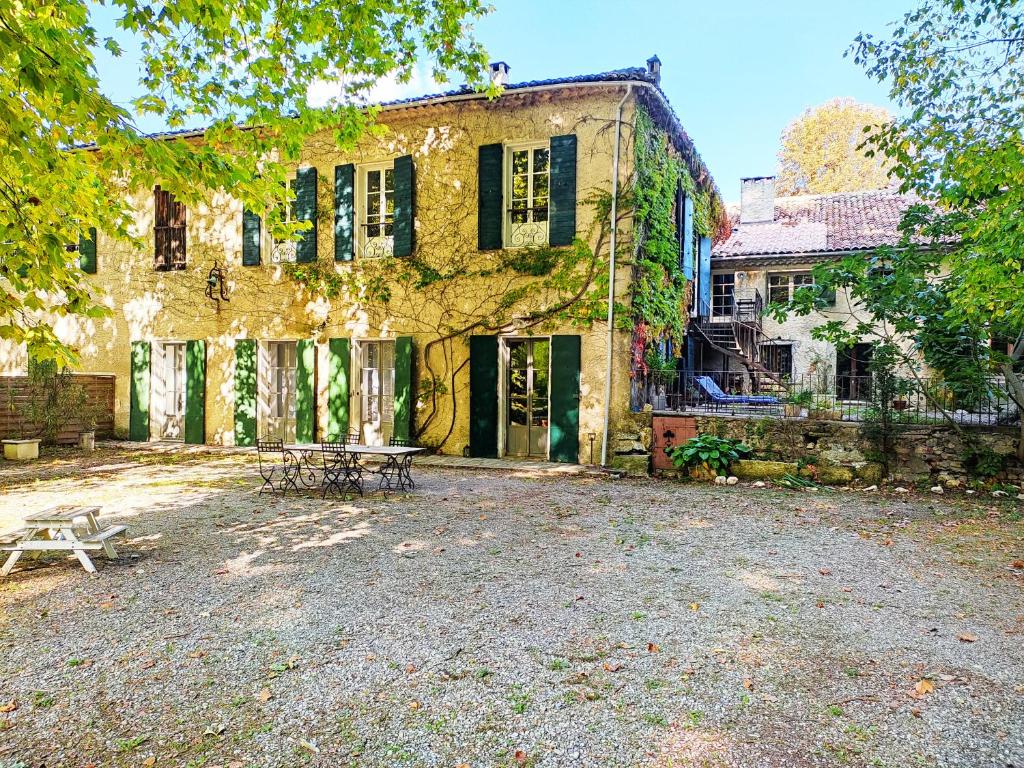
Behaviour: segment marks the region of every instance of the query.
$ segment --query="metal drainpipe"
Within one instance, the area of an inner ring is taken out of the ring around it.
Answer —
[[[617,107],[615,131],[615,144],[613,156],[610,250],[609,267],[608,310],[607,318],[608,330],[603,429],[601,453],[601,466],[607,466],[610,422],[610,405],[612,382],[615,277],[617,238],[617,196],[619,176],[619,163],[622,109],[632,90],[632,84],[628,84],[622,98]]]

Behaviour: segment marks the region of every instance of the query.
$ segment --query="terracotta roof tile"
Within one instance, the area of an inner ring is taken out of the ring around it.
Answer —
[[[836,251],[862,250],[895,243],[900,239],[899,224],[904,211],[920,200],[916,196],[885,190],[849,193],[780,197],[775,200],[775,222],[739,224],[739,206],[730,206],[729,213],[733,224],[731,236],[716,246],[713,254],[715,258]]]

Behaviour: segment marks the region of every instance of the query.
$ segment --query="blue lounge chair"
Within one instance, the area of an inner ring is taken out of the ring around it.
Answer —
[[[718,405],[737,405],[741,404],[752,405],[773,405],[780,404],[778,398],[768,395],[731,395],[724,393],[713,379],[708,376],[696,376],[694,381],[711,401]]]

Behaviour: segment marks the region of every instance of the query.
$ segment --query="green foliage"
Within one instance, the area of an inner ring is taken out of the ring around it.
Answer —
[[[52,359],[37,360],[30,358],[28,374],[27,401],[20,403],[15,403],[13,382],[8,382],[7,409],[16,416],[20,438],[38,437],[48,444],[54,443],[61,429],[77,416],[82,416],[86,427],[94,427],[98,413],[92,405],[87,407],[85,390],[74,381],[71,372]],[[28,432],[27,424],[32,424],[35,431]]]
[[[1007,457],[992,450],[986,446],[980,446],[967,451],[962,458],[966,470],[972,475],[984,478],[991,478],[996,476],[1005,469]]]
[[[371,0],[355,3],[272,3],[267,0],[201,0],[155,4],[146,0],[110,0],[118,19],[115,35],[101,39],[92,23],[98,5],[80,0],[0,0],[0,280],[0,338],[27,344],[33,358],[72,362],[75,354],[56,339],[52,321],[63,314],[100,318],[109,312],[93,298],[76,256],[64,248],[95,226],[105,238],[122,240],[141,250],[145,243],[131,231],[136,215],[127,194],[160,184],[189,206],[207,198],[211,190],[227,192],[252,210],[269,211],[266,222],[275,238],[295,237],[307,223],[283,224],[275,212],[284,210],[292,195],[286,185],[308,137],[325,129],[339,146],[348,147],[373,123],[375,112],[362,107],[369,90],[381,76],[407,81],[420,61],[428,59],[438,80],[458,71],[472,84],[480,83],[486,55],[469,34],[469,22],[487,12],[479,0],[439,0],[429,3]],[[129,39],[141,46],[141,94],[123,107],[101,89],[94,62],[100,48],[118,58]],[[173,129],[205,124],[201,142],[182,137],[144,141],[132,114],[154,119]],[[309,87],[320,80],[336,84],[335,94],[322,105],[310,102]],[[96,151],[68,151],[81,144],[95,144]]]
[[[789,390],[783,399],[786,404],[804,407],[810,407],[814,401],[814,393],[809,390]]]
[[[677,468],[690,469],[703,466],[719,474],[725,474],[732,463],[751,454],[752,449],[741,441],[704,434],[689,440],[684,444],[667,448],[666,453]]]

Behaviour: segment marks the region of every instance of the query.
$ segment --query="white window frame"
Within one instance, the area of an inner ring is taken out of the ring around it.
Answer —
[[[379,171],[381,175],[379,198],[383,216],[371,224],[385,226],[388,222],[386,211],[386,188],[384,182],[386,171],[392,170],[392,183],[394,187],[394,173],[395,159],[357,166],[355,196],[356,200],[357,240],[357,252],[360,258],[380,258],[393,255],[394,247],[394,206],[390,219],[393,234],[370,237],[368,230],[371,223],[368,219],[369,213],[368,204],[369,188],[368,177],[371,172]],[[395,191],[392,187],[391,193],[393,202]]]
[[[274,385],[272,370],[276,368],[271,353],[279,343],[287,343],[295,346],[295,367],[296,373],[298,368],[298,357],[297,340],[291,339],[271,339],[258,342],[257,389],[257,432],[260,439],[277,439],[269,437],[268,427],[270,418],[282,418],[271,416],[275,405],[272,401],[272,395],[276,395],[277,389]],[[294,442],[294,430],[297,418],[293,416],[290,420],[285,417],[285,422],[290,422],[290,426],[281,437],[286,442]],[[291,392],[291,401],[293,408],[295,404],[297,381]]]
[[[180,441],[184,439],[184,419],[187,396],[187,380],[186,341],[178,339],[154,340],[151,344],[150,385],[150,439]],[[181,418],[182,422],[181,435],[166,435],[166,429],[168,389],[167,375],[168,355],[172,346],[181,349]]]
[[[772,278],[787,278],[787,296],[786,301],[791,301],[796,288],[815,284],[813,273],[806,270],[799,270],[788,272],[771,272],[766,275],[766,297],[769,303],[773,301],[772,296]],[[794,284],[797,277],[805,277],[810,278],[810,282],[804,282],[799,285]],[[775,287],[781,290],[782,285]]]
[[[523,141],[504,144],[503,183],[503,197],[504,209],[502,213],[503,233],[503,243],[505,248],[546,246],[549,242],[551,199],[551,171],[550,140]],[[530,180],[527,192],[527,199],[530,221],[523,224],[513,224],[512,219],[513,153],[524,150],[528,151],[528,176]],[[542,223],[533,221],[534,194],[533,183],[534,149],[548,149],[548,161],[547,170],[548,180],[547,215],[542,227],[537,225]]]
[[[353,380],[355,384],[351,392],[350,431],[359,433],[361,443],[386,445],[392,436],[394,427],[394,392],[396,339],[392,338],[377,337],[353,339]],[[363,428],[367,425],[369,393],[365,389],[367,346],[378,343],[382,350],[385,344],[390,345],[391,365],[389,369],[378,364],[377,371],[390,370],[389,380],[379,379],[380,400],[379,405],[380,418],[378,431],[371,432]],[[390,420],[385,418],[385,412],[390,412]],[[389,398],[390,402],[384,403]]]

